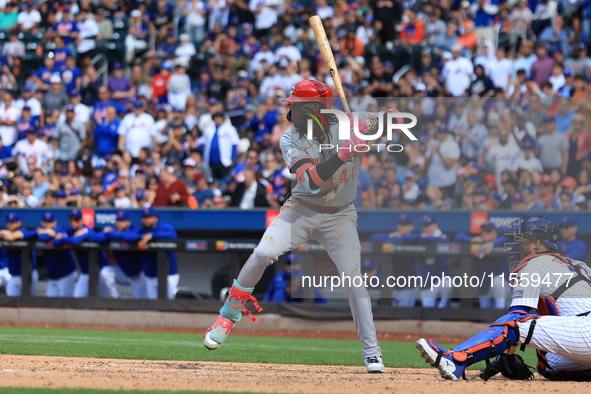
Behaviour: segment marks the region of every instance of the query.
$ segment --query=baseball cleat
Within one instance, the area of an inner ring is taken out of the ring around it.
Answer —
[[[370,357],[366,357],[364,361],[366,366],[366,369],[367,373],[384,373],[385,371],[385,367],[382,361],[382,357],[378,356],[374,356]]]
[[[463,375],[465,367],[455,362],[450,352],[446,349],[440,347],[434,342],[423,339],[419,339],[416,343],[416,347],[421,352],[421,356],[426,360],[426,362],[439,369],[440,375],[444,378],[450,380],[458,380]]]
[[[203,341],[204,345],[208,350],[212,350],[216,349],[221,346],[225,339],[227,338],[235,323],[221,316],[219,316],[216,321],[205,333]]]

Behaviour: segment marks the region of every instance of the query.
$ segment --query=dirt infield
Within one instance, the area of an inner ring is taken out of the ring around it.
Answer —
[[[456,393],[460,390],[482,393],[496,393],[500,390],[527,393],[553,392],[588,393],[587,383],[566,383],[546,381],[537,375],[534,381],[510,381],[494,378],[487,382],[475,380],[452,382],[442,380],[435,369],[390,369],[383,375],[369,375],[360,367],[225,363],[122,360],[58,357],[1,355],[0,360],[0,387],[82,388],[109,389],[233,391],[282,393],[350,393],[354,394],[363,393]],[[467,375],[473,377],[475,372]]]

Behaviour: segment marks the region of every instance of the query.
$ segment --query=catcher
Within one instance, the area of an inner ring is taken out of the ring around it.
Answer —
[[[515,379],[531,378],[532,374],[519,356],[513,354],[520,343],[522,351],[528,344],[537,349],[538,360],[536,368],[541,375],[551,380],[591,381],[591,316],[591,268],[582,262],[566,258],[557,246],[560,230],[556,224],[542,215],[519,218],[507,227],[505,235],[514,237],[514,242],[504,244],[512,265],[511,275],[513,290],[512,303],[507,315],[501,317],[486,330],[450,350],[445,349],[431,340],[420,339],[416,345],[427,362],[438,368],[442,377],[451,380],[457,380],[464,375],[465,368],[472,364],[498,356],[497,360],[489,365],[480,375],[485,380],[500,371],[504,376]]]

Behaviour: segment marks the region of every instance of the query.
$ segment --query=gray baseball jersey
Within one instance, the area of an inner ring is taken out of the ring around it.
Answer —
[[[302,185],[298,182],[292,189],[292,196],[313,205],[331,207],[342,207],[352,202],[356,197],[357,180],[362,157],[359,153],[350,159],[327,181],[321,185],[320,189],[316,194],[312,194]],[[338,140],[338,124],[334,124],[329,127],[330,138],[320,143],[314,139],[310,140],[305,135],[301,135],[293,128],[282,136],[280,140],[280,145],[285,161],[290,168],[297,162],[307,158],[311,159],[317,164],[337,153],[337,147],[343,142]],[[358,114],[363,119],[370,117],[369,113],[363,111]]]

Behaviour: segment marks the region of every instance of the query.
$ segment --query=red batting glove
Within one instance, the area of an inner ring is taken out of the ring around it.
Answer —
[[[344,141],[338,149],[337,157],[344,162],[348,161],[354,155],[359,152],[365,152],[369,150],[366,141],[359,138],[353,133],[351,133],[351,139]]]
[[[358,126],[358,130],[360,134],[365,134],[367,131],[369,127],[367,122],[366,119],[362,118],[358,115],[358,123],[357,121]],[[354,132],[354,118],[352,114],[348,115],[350,122],[350,127],[351,133],[353,136]]]

